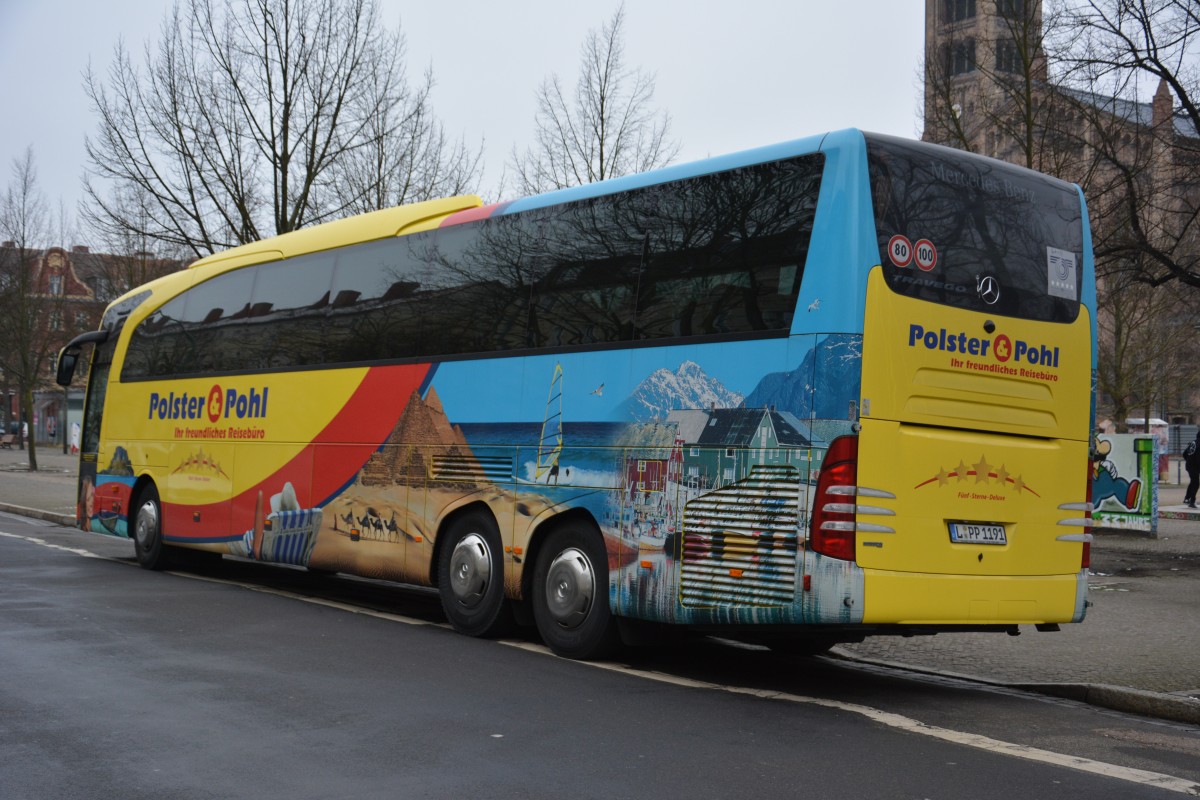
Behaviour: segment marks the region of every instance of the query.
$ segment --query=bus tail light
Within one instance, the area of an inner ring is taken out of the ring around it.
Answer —
[[[851,561],[855,560],[856,531],[854,498],[857,488],[858,436],[841,436],[832,441],[823,461],[817,485],[810,536],[810,545],[815,552],[831,557]]]

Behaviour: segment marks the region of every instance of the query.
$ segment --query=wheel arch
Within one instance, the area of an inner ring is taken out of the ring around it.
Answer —
[[[439,588],[438,566],[442,550],[447,537],[443,535],[456,521],[477,511],[488,515],[499,530],[498,521],[494,512],[489,505],[481,500],[477,500],[455,508],[444,516],[437,525],[433,551],[431,555],[428,578],[430,587]]]
[[[153,486],[159,496],[160,514],[160,527],[163,517],[161,512],[162,498],[162,492],[158,487],[158,483],[150,473],[143,473],[136,480],[129,495],[129,504],[126,510],[127,527],[131,525],[142,495],[148,486]],[[129,529],[128,537],[132,539],[132,530]]]
[[[545,542],[553,532],[571,523],[581,523],[587,525],[593,529],[607,555],[608,551],[607,543],[595,518],[586,508],[572,508],[545,518],[536,524],[531,533],[525,550],[523,567],[520,584],[521,599],[532,598],[532,588],[537,561],[540,556],[540,552]],[[606,573],[609,565],[607,559],[605,565]]]

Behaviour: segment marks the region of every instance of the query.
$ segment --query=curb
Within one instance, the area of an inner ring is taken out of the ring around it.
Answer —
[[[1160,719],[1196,725],[1200,725],[1200,699],[1103,684],[1037,683],[1011,683],[1006,685],[1013,688],[1076,701],[1117,711],[1127,712]]]
[[[996,687],[1041,694],[1117,711],[1158,719],[1200,726],[1200,700],[1189,697],[1105,684],[1040,682],[1031,683],[1002,681],[928,667],[858,656],[837,646],[828,652],[832,656],[842,660],[965,681]]]
[[[74,528],[76,524],[76,519],[74,515],[68,515],[24,507],[6,503],[0,502],[0,511],[27,517],[55,523],[64,527]]]
[[[1189,521],[1200,520],[1200,511],[1194,510],[1160,510],[1158,514],[1160,519],[1184,520]]]

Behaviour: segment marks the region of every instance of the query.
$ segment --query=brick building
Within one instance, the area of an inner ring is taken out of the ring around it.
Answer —
[[[24,336],[6,336],[0,343],[0,348],[19,347],[21,338],[35,343],[36,349],[51,354],[40,363],[32,408],[25,416],[29,434],[40,445],[62,445],[70,436],[71,424],[82,419],[84,371],[78,371],[75,385],[65,391],[54,382],[55,357],[59,349],[77,334],[98,328],[106,304],[133,286],[184,266],[182,262],[156,258],[145,252],[129,256],[92,253],[87,246],[55,247],[30,252],[18,249],[13,241],[0,242],[0,294],[23,291],[28,302],[20,305],[8,301],[3,312],[11,316],[3,322],[10,330],[21,329]],[[0,419],[5,431],[15,430],[20,418],[20,400],[15,378],[0,371]],[[13,353],[5,353],[2,361],[12,362]]]
[[[1101,146],[1095,139],[1113,132],[1130,147],[1144,143],[1149,160],[1165,169],[1173,160],[1171,137],[1148,135],[1170,125],[1178,136],[1195,137],[1185,116],[1176,112],[1167,84],[1161,81],[1151,102],[1136,102],[1059,86],[1050,82],[1044,39],[1042,0],[926,0],[925,23],[924,140],[968,149],[981,154],[1025,165],[1083,184],[1084,175],[1070,176],[1071,170],[1094,165],[1085,148]],[[1110,125],[1097,124],[1100,117]]]

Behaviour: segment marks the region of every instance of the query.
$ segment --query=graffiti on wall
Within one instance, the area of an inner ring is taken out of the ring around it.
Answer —
[[[1099,434],[1095,440],[1092,467],[1094,518],[1096,527],[1155,532],[1157,528],[1157,473],[1155,469],[1157,442],[1153,436],[1129,434]]]

